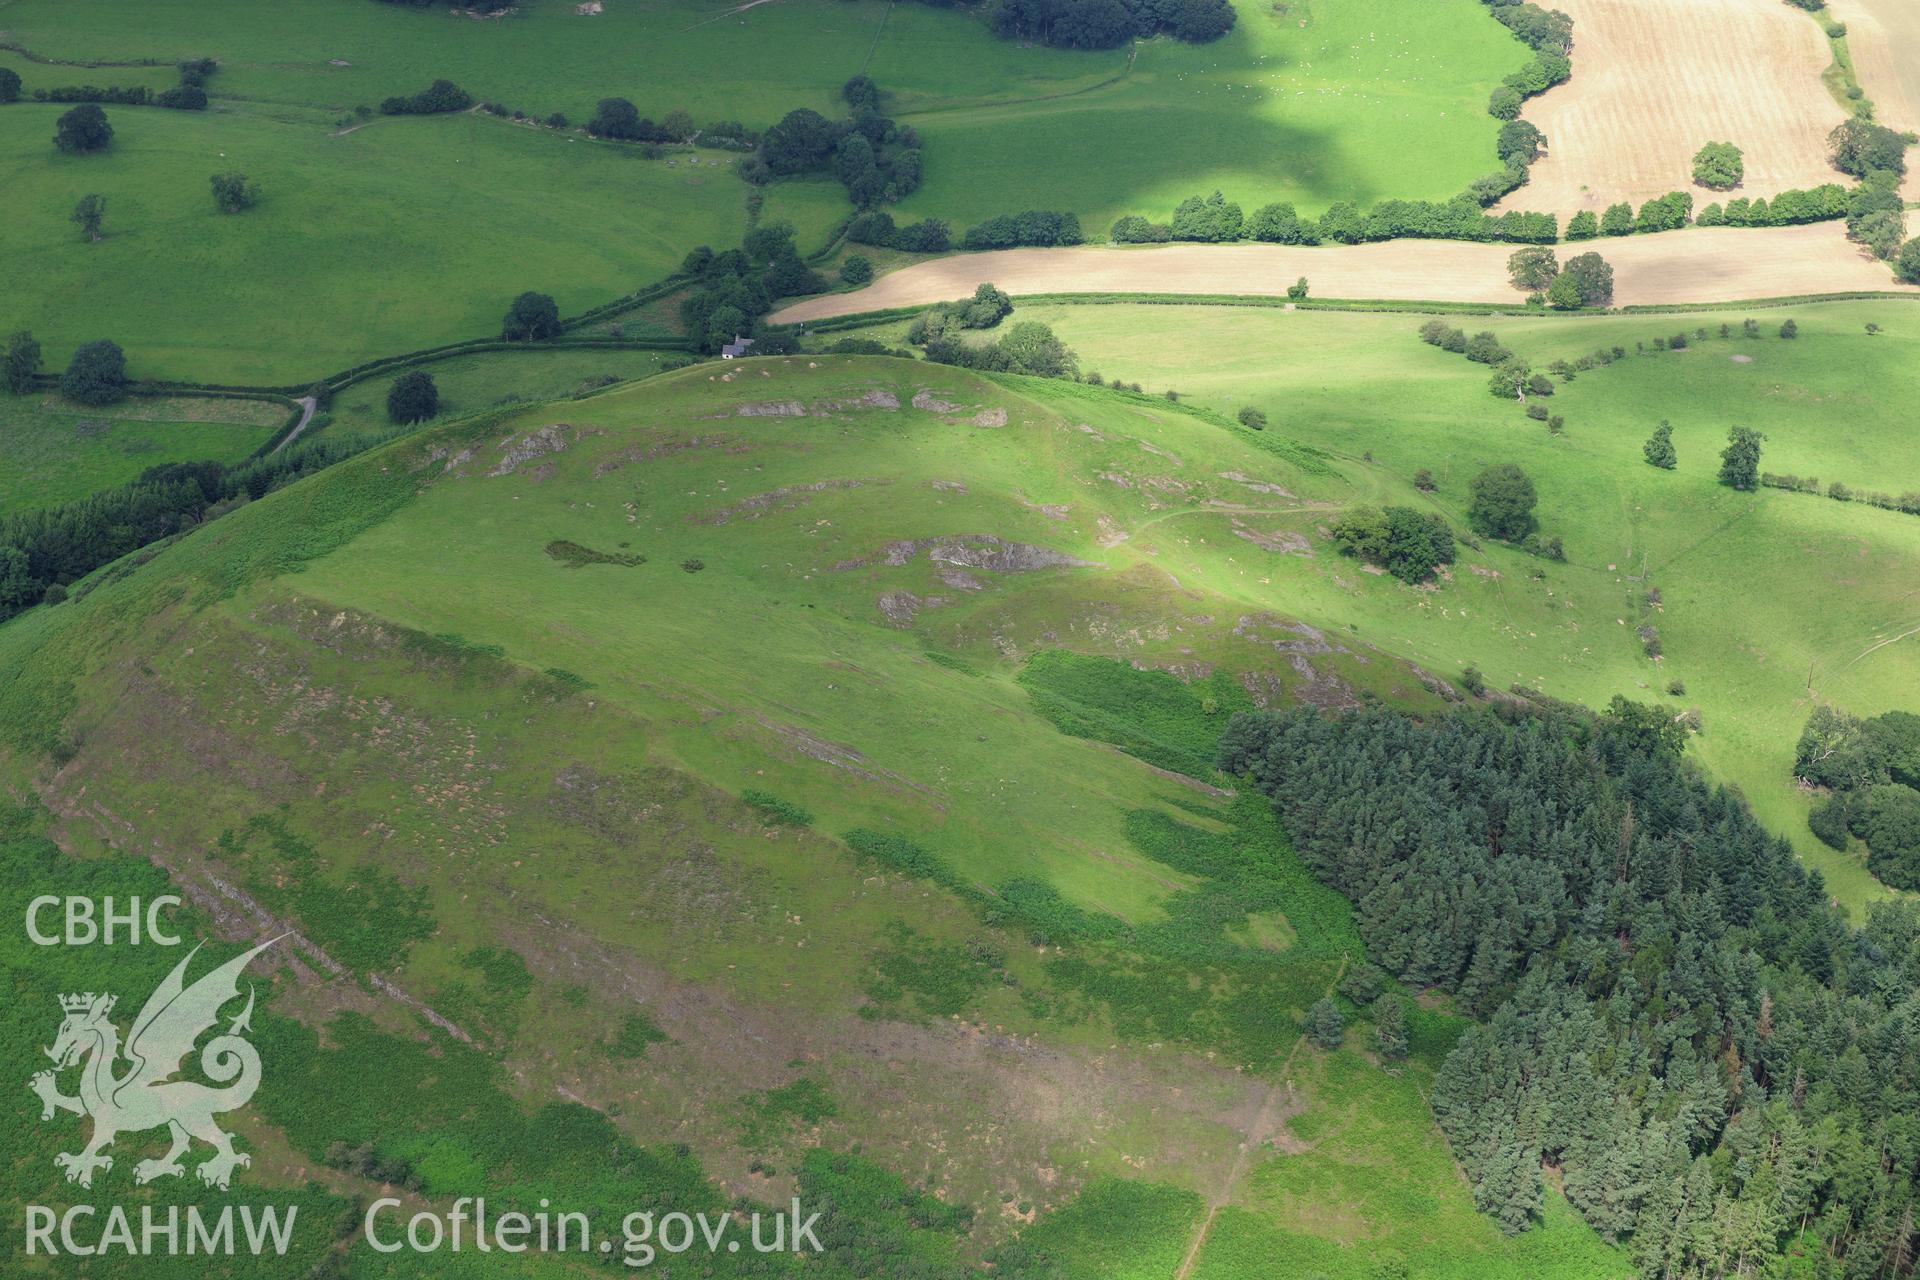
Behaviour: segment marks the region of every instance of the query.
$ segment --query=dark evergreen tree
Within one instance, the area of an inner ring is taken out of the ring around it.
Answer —
[[[1315,1044],[1324,1049],[1337,1049],[1341,1044],[1344,1036],[1345,1020],[1336,1002],[1329,998],[1322,998],[1314,1003],[1308,1011],[1303,1027],[1304,1034]]]
[[[1396,994],[1389,993],[1380,996],[1373,1004],[1374,1045],[1381,1058],[1388,1062],[1400,1062],[1408,1056],[1409,1048],[1407,1011],[1404,1000]]]

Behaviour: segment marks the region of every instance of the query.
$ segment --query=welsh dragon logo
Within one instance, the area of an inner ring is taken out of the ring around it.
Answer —
[[[236,1167],[250,1165],[250,1157],[234,1150],[231,1137],[214,1123],[214,1116],[246,1105],[262,1079],[259,1054],[246,1039],[255,997],[249,988],[245,1007],[201,1051],[198,1065],[214,1086],[175,1078],[201,1035],[216,1024],[221,1007],[239,996],[238,975],[277,938],[230,960],[188,986],[183,979],[198,947],[179,963],[151,995],[132,1024],[124,1048],[111,1016],[117,997],[93,993],[61,995],[64,1018],[54,1044],[45,1051],[56,1065],[33,1076],[29,1087],[43,1100],[42,1121],[61,1111],[92,1117],[92,1138],[80,1152],[55,1155],[68,1181],[90,1188],[95,1172],[110,1170],[114,1159],[103,1153],[119,1134],[166,1126],[173,1144],[162,1158],[141,1160],[134,1168],[137,1184],[185,1173],[180,1159],[196,1138],[212,1146],[215,1153],[194,1170],[204,1184],[226,1190]],[[81,1068],[77,1097],[60,1094],[56,1075],[78,1064]]]

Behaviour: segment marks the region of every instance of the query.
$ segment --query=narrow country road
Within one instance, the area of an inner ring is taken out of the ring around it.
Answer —
[[[307,429],[317,410],[317,398],[312,396],[297,398],[295,402],[302,408],[302,416],[294,428],[275,448],[272,452],[277,453],[292,443]]]

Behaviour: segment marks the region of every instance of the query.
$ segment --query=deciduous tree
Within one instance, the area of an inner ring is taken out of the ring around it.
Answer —
[[[555,299],[549,295],[527,290],[515,298],[503,322],[502,337],[514,341],[540,341],[558,337],[561,332],[560,314]]]
[[[80,227],[90,242],[97,242],[101,237],[101,228],[104,216],[105,198],[95,192],[82,197],[76,204],[69,219]]]
[[[1614,291],[1614,269],[1600,254],[1590,252],[1570,258],[1562,267],[1562,275],[1572,279],[1579,293],[1581,304],[1587,306],[1606,306],[1611,304]]]
[[[55,145],[60,151],[73,154],[95,152],[111,144],[114,132],[103,109],[96,103],[82,103],[60,116],[56,124]]]
[[[243,173],[236,171],[211,175],[210,182],[213,198],[218,210],[226,214],[236,214],[253,206],[258,200],[258,187]]]
[[[1744,178],[1744,161],[1741,149],[1730,142],[1708,142],[1693,157],[1692,173],[1696,183],[1714,190],[1728,190],[1740,185]]]
[[[1548,246],[1525,246],[1511,254],[1508,261],[1510,279],[1515,288],[1531,293],[1545,291],[1559,275],[1559,266],[1554,250]]]
[[[392,423],[409,424],[424,421],[436,415],[439,409],[439,398],[436,384],[430,374],[423,370],[411,370],[401,375],[392,386],[387,399],[387,413]]]
[[[125,395],[127,383],[125,358],[122,349],[111,340],[97,340],[85,344],[77,349],[61,380],[61,392],[64,397],[78,403],[97,406],[116,402]]]
[[[1721,484],[1743,491],[1751,491],[1758,487],[1760,461],[1764,436],[1751,428],[1736,426],[1730,430],[1727,447],[1722,451],[1719,478]]]
[[[1524,471],[1514,464],[1498,464],[1482,471],[1470,483],[1469,527],[1482,536],[1518,543],[1539,528],[1534,513],[1537,497],[1533,484]]]

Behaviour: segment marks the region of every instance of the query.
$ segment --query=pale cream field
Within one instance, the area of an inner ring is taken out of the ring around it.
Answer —
[[[1308,277],[1312,297],[1470,302],[1518,302],[1522,296],[1508,281],[1506,263],[1514,245],[1406,240],[1354,246],[1191,245],[1025,249],[963,254],[920,262],[888,274],[861,290],[812,298],[784,308],[771,317],[777,323],[790,324],[867,311],[921,305],[963,297],[988,280],[1013,295],[1083,292],[1281,296],[1298,277]],[[1561,259],[1589,250],[1600,252],[1616,269],[1615,305],[1721,302],[1812,294],[1920,289],[1898,284],[1888,268],[1845,239],[1842,223],[1767,229],[1693,229],[1556,246]]]
[[[1522,114],[1547,136],[1549,151],[1533,165],[1531,182],[1507,198],[1504,207],[1568,214],[1625,200],[1635,204],[1677,190],[1692,190],[1698,203],[1726,198],[1692,185],[1691,158],[1708,141],[1730,141],[1744,149],[1747,181],[1734,195],[1763,196],[1845,179],[1831,168],[1824,139],[1846,116],[1820,79],[1832,56],[1820,25],[1809,14],[1776,0],[1553,0],[1574,19],[1573,78],[1528,103]],[[1890,9],[1912,8],[1916,0],[1878,0]]]

